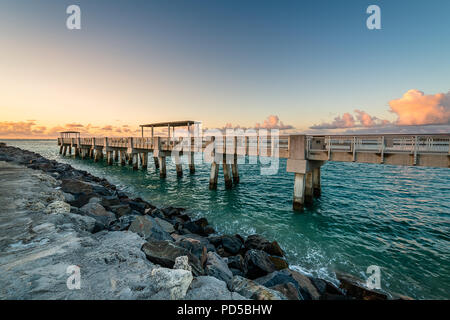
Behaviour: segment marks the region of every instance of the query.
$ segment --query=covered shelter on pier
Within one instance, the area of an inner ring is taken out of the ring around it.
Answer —
[[[144,128],[151,128],[151,135],[152,139],[154,136],[154,128],[161,128],[166,127],[168,131],[168,138],[172,137],[171,136],[171,127],[172,129],[172,136],[174,136],[174,131],[176,127],[186,127],[188,131],[188,136],[191,136],[191,132],[193,128],[195,131],[195,126],[199,126],[202,122],[201,121],[189,120],[183,120],[183,121],[161,122],[156,123],[144,124],[140,125],[142,137],[144,137]]]

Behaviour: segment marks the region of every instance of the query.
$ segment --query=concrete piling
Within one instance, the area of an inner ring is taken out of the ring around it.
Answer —
[[[159,162],[160,172],[160,178],[166,178],[166,157],[164,156],[159,156],[158,158]]]
[[[302,211],[304,207],[305,197],[305,174],[301,173],[295,173],[294,181],[294,185],[293,206],[293,210],[298,211]]]
[[[212,162],[211,165],[210,177],[209,182],[209,188],[210,190],[214,190],[217,189],[217,185],[219,168],[219,164],[215,162]]]
[[[313,193],[315,197],[320,197],[321,195],[321,186],[320,177],[321,179],[320,167],[313,169]]]

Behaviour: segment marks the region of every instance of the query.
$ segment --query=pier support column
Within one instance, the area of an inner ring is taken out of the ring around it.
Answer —
[[[67,146],[64,146],[63,152],[63,156],[66,156],[67,148]]]
[[[295,173],[294,182],[294,186],[293,205],[293,209],[296,211],[302,211],[304,207],[305,193],[305,174],[299,173]]]
[[[100,159],[100,151],[96,149],[94,149],[94,162],[98,162]]]
[[[117,162],[118,162],[119,158],[119,151],[118,150],[114,150],[114,161]]]
[[[313,193],[315,197],[320,197],[321,195],[321,184],[320,180],[321,176],[320,167],[313,169]]]
[[[239,175],[237,159],[237,154],[234,155],[233,163],[231,165],[233,181],[236,184],[240,183],[239,182]]]
[[[180,178],[183,176],[182,166],[181,162],[180,162],[176,164],[176,169],[177,177]]]
[[[124,151],[119,151],[120,153],[120,162],[122,166],[125,166],[126,162],[125,163],[126,159],[126,152]]]
[[[194,156],[194,152],[190,152],[188,156],[189,164],[189,170],[190,174],[194,174],[195,172]]]
[[[223,165],[223,171],[225,183],[225,188],[227,189],[231,189],[232,187],[232,180],[231,175],[230,164],[226,164],[225,159],[224,160],[222,167]]]
[[[215,162],[212,162],[211,165],[210,177],[209,182],[209,188],[210,190],[214,190],[217,189],[217,185],[219,168],[219,164]]]
[[[76,147],[75,146],[74,155],[75,158],[79,156],[79,149],[80,148]]]
[[[63,145],[60,146],[59,154],[62,154],[63,150]]]
[[[107,163],[108,165],[112,165],[113,163],[113,153],[114,152],[110,151],[105,152],[107,153]]]
[[[138,170],[138,153],[132,153],[131,155],[131,159],[133,167],[133,170]]]
[[[309,172],[306,174],[305,189],[305,198],[304,200],[305,204],[312,204],[313,200],[313,172]]]
[[[160,178],[166,178],[166,157],[164,156],[159,156],[158,158],[159,162],[160,172]]]
[[[129,153],[127,155],[128,161],[128,165],[132,165],[133,163],[133,154]]]
[[[148,164],[148,153],[146,152],[144,153],[142,153],[142,155],[141,160],[142,160],[141,164],[142,170],[147,170]]]
[[[69,146],[69,155],[72,155],[72,146]]]
[[[155,166],[155,169],[159,169],[159,161],[158,157],[153,157]]]

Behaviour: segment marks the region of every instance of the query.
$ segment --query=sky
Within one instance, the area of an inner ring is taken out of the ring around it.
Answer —
[[[279,128],[288,132],[450,132],[450,0],[417,1],[413,0],[378,1],[374,0],[319,1],[284,0],[280,1],[246,0],[108,0],[77,1],[73,0],[1,0],[0,8],[0,138],[26,138],[55,137],[60,130],[75,129],[86,135],[135,135],[139,124],[164,121],[201,120],[204,128]],[[67,7],[74,4],[81,8],[81,30],[70,30],[66,27]],[[369,30],[366,25],[368,5],[377,4],[381,10],[381,30]]]

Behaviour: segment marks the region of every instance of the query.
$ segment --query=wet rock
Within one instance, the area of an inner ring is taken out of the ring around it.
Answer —
[[[155,220],[161,227],[164,231],[170,234],[170,233],[175,232],[175,230],[172,224],[167,221],[157,217],[156,216]]]
[[[75,201],[75,196],[69,193],[67,193],[63,192],[63,197],[64,195],[65,202],[67,202],[67,203]]]
[[[44,212],[48,214],[55,214],[66,213],[70,213],[70,204],[67,203],[63,201],[53,201],[55,202],[51,202],[45,209]]]
[[[128,230],[131,224],[138,216],[139,215],[128,215],[120,217],[109,226],[108,230],[115,231],[123,231]]]
[[[135,210],[142,214],[145,214],[145,209],[147,209],[147,207],[145,203],[134,201],[129,201],[128,203],[129,207],[133,210]]]
[[[309,277],[309,278],[316,288],[320,295],[320,299],[323,300],[336,299],[336,297],[340,296],[344,296],[342,290],[337,287],[332,283],[323,279],[321,279],[313,277]]]
[[[89,203],[90,199],[95,195],[91,193],[89,194],[81,193],[79,194],[74,194],[74,200],[68,202],[70,205],[75,207],[80,208],[88,203]]]
[[[63,179],[61,185],[62,191],[68,193],[75,194],[79,194],[83,193],[86,194],[90,194],[94,191],[91,185],[82,181],[73,179]]]
[[[259,284],[251,280],[238,276],[234,276],[230,282],[229,286],[230,290],[238,293],[246,298],[250,299],[259,300],[285,300],[287,299],[284,295],[279,292],[275,290],[270,289]]]
[[[128,231],[134,232],[138,234],[142,237],[147,240],[151,239],[160,240],[168,240],[173,241],[172,237],[166,232],[162,228],[156,221],[155,219],[149,216],[138,216],[131,224]]]
[[[276,271],[276,267],[272,262],[269,257],[264,251],[251,249],[252,250],[247,251],[244,258],[245,272],[246,276],[250,279],[255,279],[263,276],[269,273]]]
[[[185,270],[192,271],[192,267],[189,264],[188,256],[180,256],[175,259],[175,263],[174,264],[173,269],[181,269]]]
[[[115,205],[120,205],[120,201],[118,197],[114,196],[106,196],[101,198],[101,202],[102,206],[106,207],[117,206]]]
[[[270,287],[270,289],[275,290],[279,292],[283,295],[289,300],[301,300],[297,288],[292,283],[288,282],[286,283],[280,284]]]
[[[242,246],[242,243],[240,239],[234,236],[229,236],[227,235],[222,237],[222,246],[229,254],[234,255],[238,253]]]
[[[232,279],[233,275],[229,268],[227,264],[219,255],[214,252],[208,252],[207,257],[206,265],[205,268],[205,272],[206,274],[217,278],[227,283]]]
[[[131,208],[126,204],[117,204],[119,205],[114,205],[109,207],[110,210],[118,217],[126,216],[132,212]]]
[[[232,256],[228,257],[228,261],[227,261],[229,268],[233,268],[239,270],[243,272],[244,270],[244,260],[242,256],[240,255],[235,255],[237,256]]]
[[[204,229],[208,224],[208,220],[205,218],[201,218],[196,220],[193,222],[199,226]]]
[[[266,252],[271,255],[282,256],[284,256],[284,253],[276,241],[270,242],[266,239],[260,235],[256,234],[248,236],[244,244],[246,250],[254,249],[258,250],[262,250]]]
[[[269,256],[269,258],[275,266],[276,270],[280,270],[288,268],[289,266],[286,260],[283,259],[279,257],[275,256]]]
[[[192,254],[198,258],[201,263],[203,267],[205,263],[207,258],[207,249],[203,242],[197,239],[196,239],[189,237],[180,237],[176,242],[177,245],[186,249]]]
[[[204,231],[204,229],[198,224],[192,221],[191,221],[184,223],[183,228],[188,230],[189,232],[203,236],[207,236],[207,235]]]
[[[204,230],[205,234],[210,235],[210,234],[214,234],[216,232],[214,228],[212,226],[208,225],[204,228]]]
[[[151,275],[151,280],[152,286],[157,293],[151,298],[156,299],[162,299],[179,300],[184,298],[189,287],[193,279],[192,273],[190,271],[179,269],[157,268],[152,270]]]
[[[337,274],[337,277],[340,282],[340,287],[345,291],[347,295],[359,300],[387,300],[387,295],[381,292],[380,292],[366,288],[365,286],[352,276],[343,274]]]
[[[277,242],[278,241],[274,241],[265,246],[264,251],[271,255],[283,257],[285,253],[284,252],[281,248]]]
[[[148,260],[152,262],[168,268],[173,268],[175,263],[175,259],[180,256],[188,256],[189,264],[192,268],[192,271],[195,276],[202,275],[203,273],[203,269],[201,264],[199,260],[187,250],[181,247],[170,241],[149,240],[142,246],[142,250],[145,254]]]
[[[192,281],[190,288],[187,293],[185,299],[188,300],[247,300],[246,298],[235,292],[231,292],[227,287],[226,283],[214,277],[210,276],[199,276]]]

